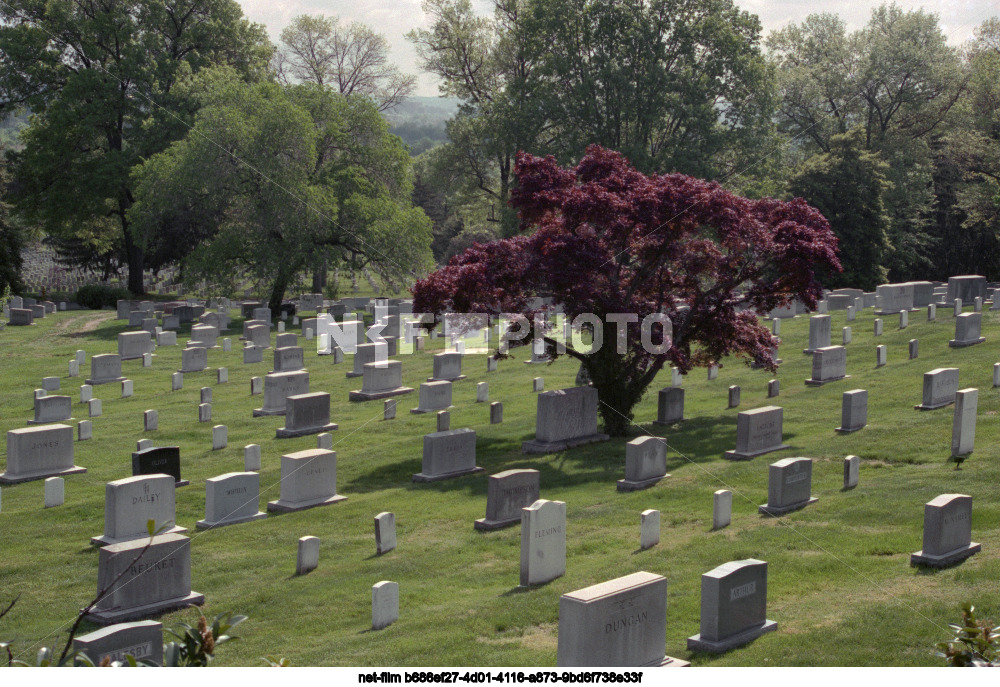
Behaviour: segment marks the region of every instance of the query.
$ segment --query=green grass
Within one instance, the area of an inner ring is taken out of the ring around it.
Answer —
[[[567,502],[567,575],[529,592],[518,588],[519,527],[483,534],[472,523],[485,514],[485,474],[417,486],[409,478],[421,468],[422,435],[434,430],[434,415],[410,415],[417,394],[399,397],[397,420],[382,421],[382,402],[354,404],[345,400],[361,379],[345,379],[351,358],[338,367],[306,348],[312,389],[331,392],[339,492],[349,498],[339,504],[192,535],[192,588],[207,595],[206,615],[232,611],[250,616],[237,630],[242,640],[220,648],[217,665],[261,665],[261,655],[285,655],[296,665],[555,665],[559,595],[642,569],[669,579],[666,653],[702,665],[939,665],[931,647],[951,636],[946,625],[959,617],[961,601],[973,601],[984,616],[999,621],[1000,447],[1000,391],[991,388],[1000,330],[997,313],[984,313],[985,345],[949,350],[954,321],[942,312],[936,324],[913,312],[909,329],[898,331],[896,317],[885,317],[885,335],[874,338],[870,309],[853,323],[854,340],[848,347],[848,380],[808,388],[807,317],[783,321],[781,396],[766,399],[768,374],[728,360],[714,382],[700,369],[685,379],[687,420],[667,429],[669,477],[647,491],[619,494],[614,484],[624,473],[624,438],[542,457],[521,455],[519,443],[534,436],[533,376],[544,376],[546,390],[572,386],[578,366],[566,357],[547,367],[508,361],[488,375],[483,355],[465,360],[467,379],[455,384],[452,426],[476,429],[478,462],[488,474],[521,466],[541,470],[541,497]],[[180,367],[180,347],[160,347],[151,370],[128,360],[123,373],[135,382],[135,397],[120,400],[118,384],[94,387],[105,413],[94,421],[94,440],[75,444],[76,462],[89,472],[67,478],[65,506],[44,510],[42,481],[3,488],[0,518],[0,603],[22,594],[14,610],[0,622],[0,638],[29,660],[40,643],[61,645],[77,610],[96,593],[97,553],[87,542],[103,530],[104,482],[130,476],[130,455],[139,437],[181,446],[183,476],[193,483],[177,491],[177,522],[191,530],[204,513],[204,480],[242,467],[242,446],[258,442],[263,456],[261,503],[277,498],[280,454],[315,447],[315,437],[273,439],[284,418],[251,418],[262,398],[249,396],[249,378],[270,370],[270,350],[261,364],[243,366],[235,321],[232,352],[210,351],[209,365],[229,367],[229,384],[215,385],[213,372],[185,375],[183,391],[170,392],[170,374]],[[29,327],[0,331],[0,431],[23,427],[32,414],[32,391],[44,376],[59,374],[79,420],[87,417],[77,400],[90,359],[78,379],[65,378],[68,360],[79,347],[89,355],[116,351],[116,335],[126,327],[109,312],[61,312]],[[724,562],[751,557],[769,562],[768,617],[778,622],[778,631],[720,657],[689,654],[685,640],[699,631],[700,575]],[[926,571],[909,567],[908,556],[921,547],[923,504],[939,494],[955,492],[974,496],[973,537],[984,551],[950,570]],[[953,409],[919,412],[923,372],[948,365],[961,367],[960,386],[980,388],[976,450],[958,472],[948,461]],[[757,506],[767,500],[767,464],[788,456],[812,456],[814,505],[776,520],[757,515]],[[783,407],[785,450],[737,464],[722,460],[723,451],[734,448],[737,412],[774,403]],[[370,632],[370,587],[382,579],[400,583],[400,619],[386,630]],[[858,433],[839,436],[841,392],[856,388],[869,390],[869,426]],[[376,558],[372,517],[385,509],[397,514],[398,549]],[[320,568],[295,578],[296,539],[307,534],[321,537]],[[649,507],[662,511],[661,544],[638,552],[639,513]],[[725,487],[734,491],[733,525],[711,532],[712,492]],[[404,383],[415,388],[430,375],[438,339],[426,353],[404,357]],[[670,382],[665,371],[636,411],[636,419],[655,435],[656,390]],[[504,424],[490,426],[488,404],[474,403],[476,381],[490,383],[490,401],[504,401]],[[843,492],[841,460],[852,453],[862,457],[859,487]],[[198,387],[214,386],[213,422],[197,423]],[[229,425],[229,448],[211,452],[211,424]],[[142,433],[143,410],[159,410],[159,431]],[[728,385],[742,385],[742,407],[726,410]],[[888,366],[874,369],[876,343],[888,345]],[[165,625],[197,617],[191,609],[162,616]],[[908,339],[919,338],[921,358],[907,361]],[[835,345],[846,317],[832,313]]]

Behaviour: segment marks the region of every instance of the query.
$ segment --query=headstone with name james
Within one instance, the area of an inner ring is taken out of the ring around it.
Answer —
[[[701,617],[699,634],[687,639],[688,650],[714,653],[721,653],[746,644],[766,633],[777,629],[777,622],[766,619],[767,563],[756,559],[747,559],[724,564],[702,575],[701,582]]]
[[[71,426],[62,424],[53,424],[8,430],[7,437],[6,471],[0,474],[0,484],[11,484],[73,474],[85,473],[87,469],[73,464],[73,430]]]

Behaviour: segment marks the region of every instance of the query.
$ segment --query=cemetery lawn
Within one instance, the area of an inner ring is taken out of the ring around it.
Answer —
[[[810,374],[807,316],[782,321],[780,397],[765,397],[770,373],[727,360],[713,382],[701,368],[685,378],[687,420],[667,428],[655,426],[657,390],[670,382],[665,369],[636,410],[635,437],[647,430],[668,440],[668,477],[649,490],[619,494],[614,483],[624,476],[624,438],[545,456],[522,455],[521,442],[534,437],[535,409],[531,377],[543,376],[547,390],[572,386],[579,365],[565,357],[548,366],[523,364],[528,348],[487,374],[485,356],[469,355],[463,363],[468,379],[455,383],[451,427],[476,429],[478,462],[487,472],[431,484],[410,483],[421,467],[422,435],[435,430],[435,414],[411,415],[418,393],[397,397],[397,419],[382,421],[382,402],[348,403],[348,391],[360,388],[361,379],[345,379],[353,356],[336,366],[302,338],[312,390],[331,392],[341,503],[205,532],[194,530],[204,513],[205,478],[243,469],[243,445],[262,445],[261,509],[278,496],[280,454],[316,447],[316,436],[276,440],[283,417],[251,418],[263,397],[249,395],[249,379],[271,370],[271,350],[260,364],[242,365],[239,318],[231,326],[232,352],[209,351],[209,371],[185,375],[183,391],[169,391],[190,326],[179,331],[178,347],[159,347],[150,370],[136,360],[123,362],[123,374],[134,381],[135,397],[121,400],[119,384],[93,387],[104,415],[93,419],[93,440],[75,443],[75,461],[89,472],[66,478],[66,505],[45,510],[42,481],[2,487],[0,519],[0,609],[20,594],[16,607],[0,623],[0,641],[12,641],[15,656],[32,662],[39,645],[62,646],[77,611],[96,594],[98,555],[88,540],[103,532],[104,483],[130,476],[130,455],[140,437],[180,447],[183,475],[192,485],[177,490],[177,523],[191,530],[192,589],[205,594],[207,616],[229,611],[250,616],[237,630],[240,640],[219,648],[215,665],[263,665],[260,656],[285,656],[295,665],[388,666],[555,666],[560,594],[644,569],[668,578],[666,654],[700,665],[782,666],[837,665],[941,665],[932,646],[949,638],[964,601],[975,603],[981,616],[1000,623],[1000,390],[992,389],[992,365],[1000,359],[1000,315],[983,312],[983,345],[951,350],[955,322],[944,307],[930,324],[924,311],[910,313],[910,327],[900,331],[897,316],[885,316],[885,335],[874,338],[872,309],[859,314],[847,352],[848,378],[814,389],[802,383]],[[33,327],[8,327],[0,333],[0,431],[24,427],[32,415],[32,392],[44,376],[59,375],[77,421],[88,417],[78,395],[94,354],[117,352],[116,336],[127,328],[111,311],[69,311],[47,316]],[[541,497],[567,502],[567,575],[537,588],[519,589],[519,527],[479,533],[472,522],[485,514],[486,475],[514,467],[541,471]],[[779,629],[721,657],[689,653],[685,639],[699,631],[700,574],[728,561],[749,557],[769,562],[768,615]],[[909,567],[909,555],[922,547],[923,504],[944,492],[973,495],[972,540],[983,543],[983,551],[953,568],[937,571]],[[949,461],[953,408],[918,412],[924,371],[953,366],[961,368],[959,388],[979,388],[976,449],[959,471]],[[815,458],[812,492],[819,502],[778,519],[758,515],[757,507],[766,501],[768,463],[795,455]],[[784,407],[784,450],[733,464],[721,456],[735,446],[737,412],[771,404]],[[400,583],[400,620],[382,631],[371,632],[371,586],[383,579]],[[838,436],[842,392],[858,388],[869,390],[868,427],[856,433]],[[404,384],[416,389],[430,374],[439,338],[423,353],[402,357]],[[373,517],[383,510],[396,514],[398,549],[376,557]],[[319,568],[305,576],[294,576],[297,538],[308,535],[321,538]],[[639,552],[640,512],[651,507],[662,512],[661,544]],[[734,491],[732,526],[712,533],[712,493],[720,488]],[[475,403],[477,381],[488,381],[490,400],[504,402],[504,424],[489,425],[489,405]],[[860,485],[842,492],[842,458],[861,456]],[[214,387],[212,423],[197,422],[201,386]],[[89,355],[79,378],[66,378],[68,359],[81,347]],[[211,451],[212,424],[228,425],[229,448]],[[162,615],[165,626],[198,618],[195,609]],[[741,408],[726,409],[728,385],[742,386]],[[159,430],[142,432],[145,409],[159,410]],[[888,366],[875,369],[875,345],[888,345]],[[920,359],[907,361],[907,340],[919,338]],[[847,315],[831,312],[835,345]],[[216,386],[214,367],[229,367],[229,383]]]

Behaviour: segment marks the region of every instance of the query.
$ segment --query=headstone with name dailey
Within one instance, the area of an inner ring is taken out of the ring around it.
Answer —
[[[180,455],[179,446],[167,446],[165,447],[155,447],[138,451],[132,453],[132,468],[133,476],[159,474],[169,474],[175,479],[175,487],[187,486],[190,482],[181,478]]]
[[[625,447],[625,478],[617,482],[617,490],[623,492],[640,490],[653,486],[662,479],[669,476],[666,472],[666,443],[662,438],[651,436],[643,436],[629,441]]]
[[[910,555],[910,564],[941,568],[964,560],[981,551],[981,544],[971,541],[972,496],[959,494],[942,494],[924,505],[923,549]]]
[[[143,539],[106,546],[99,551],[98,590],[111,589],[87,615],[87,619],[103,625],[157,615],[169,610],[204,604],[204,595],[191,590],[191,572],[190,539],[177,533],[154,536],[151,542]]]
[[[412,388],[402,386],[402,363],[398,361],[385,361],[381,362],[369,363],[364,365],[362,389],[349,391],[349,400],[356,402],[381,399],[406,394],[413,392]]]
[[[982,313],[977,312],[959,314],[955,320],[955,338],[949,341],[948,346],[954,348],[962,348],[972,346],[986,341],[985,337],[981,337]]]
[[[598,392],[595,387],[585,386],[539,393],[537,397],[536,416],[536,438],[522,443],[522,453],[551,453],[586,444],[608,440],[608,435],[597,432]]]
[[[566,506],[564,502],[540,499],[521,510],[520,586],[525,587],[535,584],[543,584],[564,575],[566,570]]]
[[[816,502],[818,498],[811,496],[812,458],[787,458],[769,465],[768,503],[758,507],[760,513],[775,516],[794,511]]]
[[[649,572],[641,571],[561,595],[559,603],[559,621],[557,655],[557,667],[688,667],[688,662],[665,656],[667,589],[667,578]]]
[[[62,424],[53,424],[8,430],[7,438],[6,471],[0,474],[0,484],[11,484],[73,474],[86,473],[86,468],[74,465],[73,446],[73,427]]]
[[[26,421],[30,425],[41,425],[72,420],[72,400],[70,396],[54,395],[53,396],[35,397],[34,402],[34,419]]]
[[[424,436],[422,465],[421,472],[413,475],[412,482],[432,482],[484,471],[476,465],[476,432],[469,428],[462,428],[431,433]]]
[[[207,529],[248,522],[266,518],[267,514],[258,510],[260,474],[256,472],[233,472],[206,479],[205,519],[196,522],[197,529]]]
[[[540,491],[540,474],[538,470],[530,469],[512,469],[488,476],[486,518],[474,520],[474,529],[489,531],[512,526],[521,522],[521,510],[539,499]]]
[[[140,539],[148,539],[147,521],[152,520],[160,527],[172,524],[164,533],[183,534],[189,530],[175,524],[175,477],[167,474],[147,474],[108,482],[105,487],[104,534],[90,538],[93,545],[102,546]]]
[[[920,410],[928,410],[941,408],[950,405],[954,402],[959,383],[959,368],[937,368],[924,374],[923,381],[922,403],[913,407]]]
[[[346,500],[347,496],[337,495],[337,469],[336,452],[317,448],[281,455],[281,475],[279,500],[268,503],[267,510],[271,512],[290,512],[334,504]]]
[[[811,378],[804,381],[807,386],[821,386],[827,383],[847,378],[846,371],[846,348],[842,346],[829,346],[814,350],[813,354]]]
[[[86,384],[93,386],[116,382],[121,382],[126,378],[121,375],[121,366],[122,360],[120,356],[116,354],[99,354],[91,357],[91,378],[86,380]]]
[[[322,433],[338,429],[338,424],[330,422],[330,394],[325,392],[313,392],[311,393],[287,396],[286,400],[285,427],[276,429],[276,438],[288,438]]]
[[[309,373],[305,371],[274,373],[264,376],[264,398],[262,407],[253,410],[253,417],[284,415],[287,407],[286,402],[288,396],[305,394],[309,393]]]
[[[735,450],[725,452],[725,458],[732,460],[747,460],[770,452],[784,449],[789,447],[782,443],[783,435],[783,408],[775,406],[766,406],[752,410],[740,412],[737,417],[737,445]]]
[[[721,653],[746,644],[766,633],[777,629],[777,622],[766,619],[767,563],[756,559],[730,561],[702,575],[700,633],[687,639],[688,650],[714,653]]]
[[[827,315],[814,315],[810,317],[809,338],[809,343],[808,348],[803,350],[803,353],[811,355],[815,350],[830,346],[831,342],[831,316]]]
[[[145,353],[153,353],[153,342],[150,333],[146,331],[138,332],[123,332],[118,334],[117,342],[118,344],[118,354],[122,360],[141,359]]]
[[[433,375],[426,380],[430,382],[439,381],[457,381],[467,378],[461,373],[463,353],[454,352],[443,352],[436,354],[433,358]]]
[[[86,656],[95,666],[99,666],[106,659],[112,663],[125,663],[127,654],[137,660],[145,660],[157,665],[163,665],[163,631],[161,622],[147,620],[127,623],[118,623],[81,636],[74,637],[73,644],[74,651]]]

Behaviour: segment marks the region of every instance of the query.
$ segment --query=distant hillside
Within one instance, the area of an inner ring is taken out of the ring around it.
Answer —
[[[435,145],[446,140],[445,122],[457,112],[459,101],[454,98],[412,96],[391,110],[386,111],[385,115],[390,123],[391,132],[397,135],[410,146],[413,155],[417,155]]]

